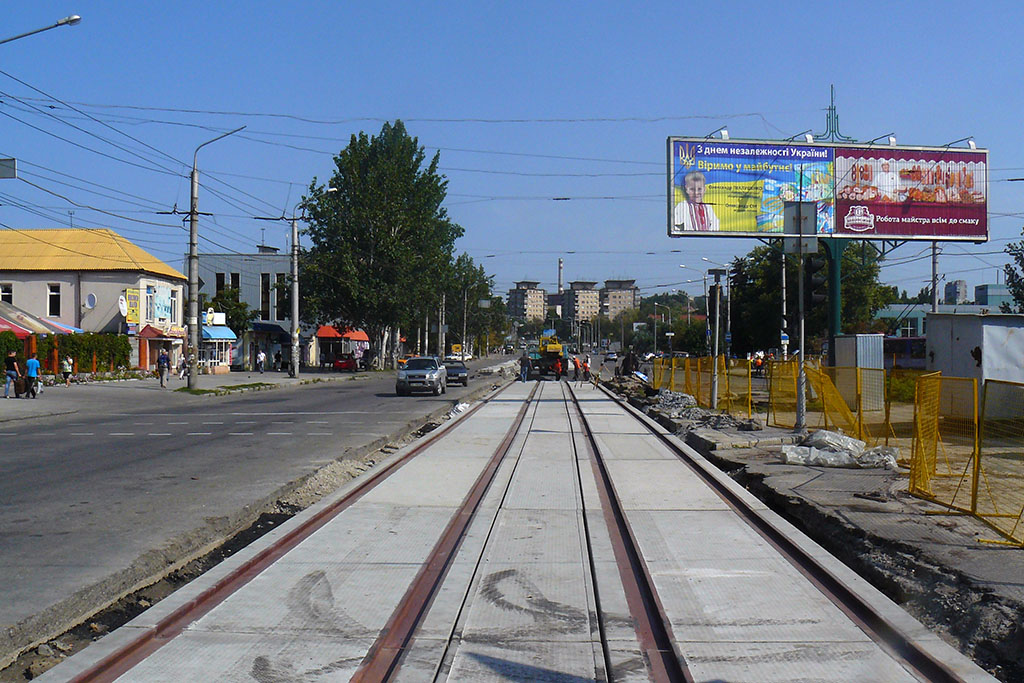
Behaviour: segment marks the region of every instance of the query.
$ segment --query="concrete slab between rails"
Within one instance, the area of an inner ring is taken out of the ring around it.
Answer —
[[[380,476],[388,467],[404,457],[410,450],[422,444],[417,440],[386,456],[361,476],[352,479],[307,508],[143,612],[137,617],[56,666],[37,679],[41,681],[66,681],[91,669],[108,657],[130,646],[141,638],[156,635],[161,623],[178,610],[186,609],[198,603],[207,592],[239,572],[246,564],[254,561],[289,535],[323,514],[357,488],[363,486],[369,478]],[[431,432],[430,436],[440,435],[453,428],[465,417],[465,410]],[[489,398],[501,388],[483,387],[479,390],[481,400]],[[132,673],[133,680],[149,680],[143,673],[144,669],[136,669]],[[205,647],[203,638],[217,637],[200,635],[198,644],[190,645],[201,651]],[[149,671],[154,680],[167,680],[160,672]],[[451,408],[431,414],[437,420]],[[187,672],[188,662],[181,659],[183,668],[179,673]],[[371,637],[360,652],[365,652],[372,642]]]
[[[789,444],[797,444],[802,441],[803,435],[795,434],[791,431],[768,427],[760,431],[750,432],[726,432],[712,429],[700,428],[689,431],[686,435],[686,442],[700,452],[717,451],[729,449],[742,449],[759,448]],[[678,421],[673,421],[675,427],[672,431],[676,433],[685,428],[686,424]]]
[[[331,497],[331,491],[344,491],[347,484],[338,489],[332,466],[343,461],[360,461],[390,444],[405,439],[426,425],[441,422],[450,414],[457,418],[459,414],[453,412],[458,404],[481,400],[511,380],[495,374],[493,381],[482,382],[470,393],[430,413],[411,420],[384,435],[365,443],[347,447],[329,464],[305,476],[285,484],[269,495],[254,501],[232,514],[208,520],[206,525],[183,534],[141,554],[128,566],[59,599],[44,610],[0,631],[0,667],[7,666],[25,651],[62,634],[125,597],[160,580],[169,574],[212,551],[253,524],[265,513],[279,512],[282,503],[289,505],[307,505],[310,498],[322,500],[324,495]],[[348,484],[356,485],[363,480],[357,475]]]

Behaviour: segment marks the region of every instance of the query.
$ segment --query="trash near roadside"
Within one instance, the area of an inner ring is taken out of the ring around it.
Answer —
[[[825,430],[820,430],[810,434],[803,440],[802,445],[782,445],[782,459],[783,463],[812,466],[851,468],[875,468],[896,469],[899,448],[882,446],[865,450],[866,442],[838,433]]]
[[[452,417],[466,411],[470,407],[470,403],[459,402],[461,403],[456,404],[448,414],[449,417]]]

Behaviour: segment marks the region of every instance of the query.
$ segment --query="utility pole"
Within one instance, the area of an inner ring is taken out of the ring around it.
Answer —
[[[938,312],[938,303],[939,299],[938,294],[938,253],[937,241],[932,241],[932,257],[931,261],[932,269],[932,275],[931,310],[934,314]]]
[[[787,260],[785,248],[780,250],[782,268],[781,275],[781,311],[782,321],[780,334],[782,353],[782,360],[788,360],[788,351],[789,339],[787,327],[787,304],[786,281]]]
[[[718,400],[718,360],[719,340],[721,291],[721,276],[726,274],[727,270],[715,268],[708,271],[715,279],[714,285],[715,295],[715,316],[713,338],[712,369],[711,400],[711,408],[716,411]]]
[[[198,357],[201,340],[201,335],[198,312],[198,294],[199,286],[197,245],[198,241],[198,197],[199,179],[197,167],[198,151],[203,147],[242,130],[246,127],[243,126],[218,136],[201,144],[195,149],[193,165],[191,175],[190,222],[189,261],[189,306],[187,323],[189,327],[189,338],[192,349],[189,372],[188,388],[193,390],[198,388]]]

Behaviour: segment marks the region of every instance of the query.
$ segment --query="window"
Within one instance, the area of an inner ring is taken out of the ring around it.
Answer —
[[[271,273],[261,273],[260,320],[271,320]]]
[[[2,301],[9,304],[13,304],[13,284],[9,283],[0,284],[0,301]]]
[[[48,316],[53,317],[60,317],[61,313],[61,284],[48,284]]]
[[[215,274],[215,296],[220,294],[225,288],[225,280],[226,274],[219,272]]]
[[[240,290],[240,273],[231,273],[230,278],[231,288],[236,290]]]
[[[276,276],[277,307],[276,312],[276,319],[279,321],[284,320],[289,318],[291,309],[290,298],[290,289],[288,281],[289,277],[287,273],[277,273]]]
[[[170,310],[170,321],[172,325],[179,325],[179,290],[172,288],[170,296],[171,309]]]
[[[154,321],[156,316],[155,313],[155,286],[146,286],[145,313],[145,318],[143,322],[148,321]]]

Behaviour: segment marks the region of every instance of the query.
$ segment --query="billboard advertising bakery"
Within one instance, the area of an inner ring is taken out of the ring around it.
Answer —
[[[893,238],[954,239],[987,240],[987,152],[982,150],[836,147],[835,152],[835,174],[836,236]]]
[[[693,235],[762,237],[782,233],[785,202],[801,201],[817,203],[816,230],[818,236],[887,239],[987,240],[987,151],[941,148],[908,148],[670,138],[668,142],[669,164],[669,236]]]

